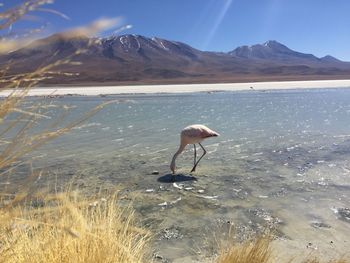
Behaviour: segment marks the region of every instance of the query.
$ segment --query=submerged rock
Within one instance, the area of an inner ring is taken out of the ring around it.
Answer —
[[[169,260],[168,260],[161,255],[155,252],[154,254],[153,252],[153,258],[158,262],[165,263],[169,263]]]
[[[336,211],[336,212],[339,216],[339,218],[347,222],[350,222],[350,208],[338,208]]]
[[[312,221],[310,225],[315,228],[331,228],[331,226],[325,223],[317,221],[313,222]]]
[[[282,220],[277,217],[273,216],[270,212],[262,208],[251,208],[247,210],[246,213],[249,219],[256,223],[263,224],[263,222],[265,222],[272,226],[277,224],[281,224],[282,222]]]
[[[165,228],[167,229],[163,229],[163,231],[162,231],[160,239],[182,239],[183,237],[184,236],[180,233],[179,229],[175,228]]]

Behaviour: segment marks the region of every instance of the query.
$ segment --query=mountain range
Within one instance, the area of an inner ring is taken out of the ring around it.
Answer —
[[[58,60],[69,58],[76,63],[67,64],[59,66],[51,73],[50,78],[43,80],[44,84],[66,85],[90,85],[101,84],[105,85],[142,84],[200,83],[290,80],[339,79],[345,79],[350,78],[350,63],[339,60],[331,56],[320,57],[295,51],[276,41],[268,41],[262,44],[238,47],[230,52],[215,52],[201,51],[181,42],[167,40],[155,37],[151,38],[138,35],[123,35],[104,38],[90,38],[82,36],[70,36],[63,34],[56,34],[46,38],[37,40],[25,47],[9,53],[0,55],[0,70],[11,65],[6,74],[10,76],[31,72],[42,66],[51,64]]]

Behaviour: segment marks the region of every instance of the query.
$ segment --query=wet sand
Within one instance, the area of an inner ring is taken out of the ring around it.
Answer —
[[[231,91],[259,91],[274,90],[297,89],[334,88],[350,88],[350,80],[321,80],[317,81],[290,81],[268,82],[229,83],[207,84],[190,84],[168,85],[153,85],[103,86],[93,87],[89,86],[73,87],[40,87],[34,88],[29,91],[29,96],[39,96],[62,95],[77,95],[92,96],[114,94],[141,94],[164,93],[179,93],[202,92]],[[0,92],[0,96],[5,96],[9,95],[11,91],[5,90]]]

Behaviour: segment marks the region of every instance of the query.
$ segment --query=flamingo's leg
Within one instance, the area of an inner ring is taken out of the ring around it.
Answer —
[[[196,154],[197,156],[196,151],[196,146],[197,145],[193,144],[194,148],[194,166],[196,163]]]
[[[194,165],[194,166],[191,171],[191,172],[195,172],[196,167],[200,161],[204,156],[207,152],[206,151],[204,147],[199,143],[198,143],[203,150],[203,154]]]

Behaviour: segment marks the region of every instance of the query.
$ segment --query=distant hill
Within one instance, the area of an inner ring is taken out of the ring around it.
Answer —
[[[46,38],[35,41],[26,47],[7,54],[0,55],[0,67],[3,68],[11,61],[11,67],[7,74],[10,75],[30,72],[41,66],[72,56],[77,50],[84,49],[85,52],[73,56],[73,60],[81,62],[81,65],[66,65],[58,69],[65,74],[56,74],[52,73],[51,78],[43,81],[48,84],[92,84],[107,84],[116,85],[120,84],[169,83],[195,83],[282,80],[343,79],[350,78],[350,63],[341,61],[331,56],[319,58],[311,54],[306,54],[292,50],[277,41],[268,41],[263,44],[238,47],[228,53],[200,51],[184,43],[157,38],[149,38],[138,35],[125,35],[102,38],[72,37],[60,34],[56,34]]]

